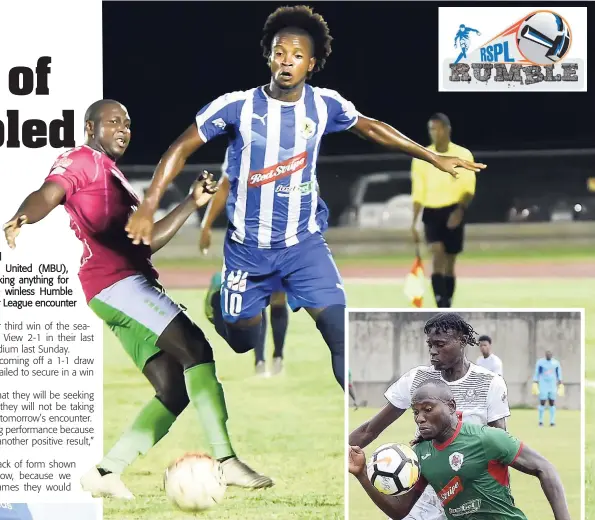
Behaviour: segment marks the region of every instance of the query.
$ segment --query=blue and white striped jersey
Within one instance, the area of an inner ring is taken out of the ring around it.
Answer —
[[[226,169],[230,182],[230,191],[226,206],[229,225],[228,232],[231,239],[249,246],[264,248],[285,248],[296,244],[309,236],[326,228],[328,211],[317,193],[316,166],[322,136],[329,133],[344,131],[355,125],[359,116],[354,106],[335,91],[306,85],[300,100],[296,102],[285,102],[274,99],[267,95],[263,87],[223,95],[201,109],[195,118],[200,137],[206,142],[219,135],[227,134],[230,140]]]
[[[326,231],[328,227],[328,221],[329,211],[327,206],[320,196],[320,188],[316,179],[314,188],[317,193],[317,199],[318,205],[316,211],[316,221],[319,226],[322,233]],[[226,177],[229,178],[228,168],[229,164],[229,157],[232,150],[231,144],[227,149],[225,155],[221,168],[222,177]],[[205,217],[206,219],[206,212]]]

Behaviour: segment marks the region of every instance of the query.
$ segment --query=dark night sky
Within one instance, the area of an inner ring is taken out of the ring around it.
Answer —
[[[334,38],[333,51],[325,69],[313,77],[312,84],[337,90],[364,114],[388,122],[413,139],[427,145],[426,120],[433,112],[442,111],[450,116],[453,126],[453,140],[471,149],[493,149],[571,147],[592,147],[595,143],[595,99],[591,74],[590,93],[437,93],[437,51],[438,8],[433,2],[311,2],[311,6],[325,17]],[[226,92],[248,89],[268,82],[268,71],[259,46],[262,27],[269,13],[284,3],[268,2],[103,2],[104,96],[117,99],[128,107],[133,121],[133,141],[122,163],[156,163],[172,141],[192,122],[196,111],[208,102]],[[380,152],[379,148],[348,134],[327,136],[322,148],[322,154]],[[191,162],[220,162],[226,142],[221,139],[196,154]],[[592,28],[594,8],[589,8]],[[388,78],[394,71],[397,81]]]

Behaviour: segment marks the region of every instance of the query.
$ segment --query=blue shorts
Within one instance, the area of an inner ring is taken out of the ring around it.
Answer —
[[[274,278],[276,279],[272,281],[271,289],[271,293],[284,292],[285,292],[282,282],[280,278]]]
[[[540,385],[539,388],[539,400],[542,401],[546,400],[550,400],[554,401],[557,396],[557,389],[555,386],[547,385],[544,386]]]
[[[322,308],[337,304],[346,306],[346,298],[341,277],[325,240],[320,233],[316,233],[296,245],[281,249],[261,249],[247,246],[226,238],[224,246],[224,262],[222,272],[221,305],[225,321],[231,323],[259,315],[265,307],[269,305],[271,294],[275,292],[286,291],[289,305],[294,312],[302,308]]]

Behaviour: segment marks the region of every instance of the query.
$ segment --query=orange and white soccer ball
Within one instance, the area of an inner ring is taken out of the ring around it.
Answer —
[[[420,465],[416,453],[410,446],[403,444],[385,444],[376,449],[369,461],[367,467],[367,473],[372,485],[382,493],[389,495],[402,495],[409,491],[418,481],[420,474]]]
[[[219,462],[208,455],[203,453],[188,453],[175,461],[166,469],[164,477],[164,486],[166,495],[179,509],[189,512],[197,512],[211,508],[223,500],[227,485]]]

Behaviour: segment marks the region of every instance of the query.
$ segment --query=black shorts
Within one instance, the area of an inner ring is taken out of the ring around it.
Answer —
[[[446,224],[451,213],[456,209],[457,204],[439,208],[424,208],[422,219],[426,241],[429,244],[439,242],[443,244],[447,254],[456,255],[463,251],[464,237],[464,220],[456,229],[448,229]]]

